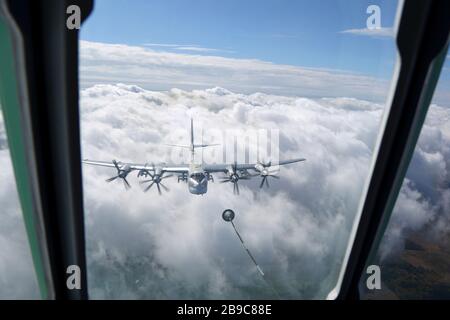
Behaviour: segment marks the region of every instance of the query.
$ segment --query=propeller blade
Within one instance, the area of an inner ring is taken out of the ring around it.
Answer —
[[[161,192],[160,184],[158,183],[156,184],[158,191],[159,195],[162,195],[162,190]]]
[[[265,183],[266,181],[266,187],[269,188],[270,187],[269,184],[268,180],[270,180],[266,178]]]
[[[266,182],[267,176],[263,176],[263,178],[262,179],[259,187],[262,188],[264,184],[265,180]]]
[[[236,194],[239,195],[240,194],[239,190],[239,186],[237,182],[234,183],[234,184],[236,187]]]
[[[155,182],[153,181],[151,184],[144,189],[144,192],[146,192],[153,186]]]
[[[161,177],[161,180],[164,179],[174,176],[173,175],[172,173],[171,175],[169,175]]]
[[[153,179],[150,179],[146,180],[142,180],[138,182],[141,184],[143,184],[149,182],[153,182]]]
[[[125,189],[127,190],[131,188],[131,186],[125,178],[122,178]]]
[[[167,191],[171,190],[162,183],[159,183],[160,186],[164,188],[163,189],[166,191]]]
[[[109,182],[113,181],[119,177],[120,176],[116,176],[109,178],[104,181]]]

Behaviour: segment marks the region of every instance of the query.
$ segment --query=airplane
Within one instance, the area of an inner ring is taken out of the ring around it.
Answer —
[[[189,148],[191,155],[191,163],[178,165],[164,164],[155,165],[127,163],[114,160],[112,162],[83,159],[83,163],[91,165],[107,167],[114,167],[117,171],[117,175],[106,180],[107,183],[118,179],[122,179],[126,190],[132,188],[127,179],[128,174],[134,171],[138,171],[137,177],[150,177],[150,179],[140,181],[141,184],[148,183],[143,192],[146,192],[156,185],[159,195],[162,195],[162,189],[169,191],[162,181],[174,175],[178,175],[178,182],[182,181],[187,182],[189,193],[196,195],[203,195],[207,193],[209,181],[215,182],[212,173],[222,173],[226,175],[221,178],[220,183],[233,183],[233,193],[239,195],[239,189],[238,180],[250,180],[251,177],[260,176],[261,178],[260,189],[264,186],[269,187],[268,177],[272,177],[279,180],[279,177],[270,171],[270,167],[285,165],[298,162],[305,161],[305,158],[299,158],[286,160],[275,162],[270,161],[266,163],[258,161],[252,164],[241,164],[236,162],[228,164],[207,164],[202,161],[199,163],[194,162],[195,156],[195,150],[198,148],[203,148],[217,145],[215,144],[194,144],[194,134],[193,119],[191,119],[190,141],[190,145],[168,145],[171,146]],[[255,173],[249,173],[250,169]]]

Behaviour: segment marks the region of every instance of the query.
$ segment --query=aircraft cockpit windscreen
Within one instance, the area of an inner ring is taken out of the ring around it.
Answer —
[[[198,183],[202,182],[205,177],[205,174],[201,173],[194,173],[196,174],[192,174],[191,177],[194,180]]]
[[[80,30],[80,105],[85,215],[89,294],[90,298],[213,299],[325,299],[336,284],[373,159],[373,152],[390,96],[391,84],[396,82],[397,52],[395,42],[397,1],[292,1],[286,0],[246,1],[124,1],[97,0],[93,12]]]

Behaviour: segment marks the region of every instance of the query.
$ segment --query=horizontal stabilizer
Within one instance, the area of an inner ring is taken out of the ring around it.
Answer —
[[[196,144],[192,147],[197,148],[201,148],[213,146],[218,146],[221,144]]]
[[[214,146],[218,146],[221,144],[196,144],[191,147],[192,146],[187,145],[169,144],[165,144],[165,146],[176,147],[184,148],[188,149],[195,148],[201,148]]]
[[[164,144],[165,146],[176,147],[185,148],[189,149],[192,147],[188,145],[184,145],[170,144]]]

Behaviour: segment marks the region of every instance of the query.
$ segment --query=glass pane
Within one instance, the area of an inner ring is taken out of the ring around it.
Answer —
[[[362,279],[361,285],[363,299],[450,299],[450,114],[450,57],[447,55],[436,90],[397,201],[374,263],[380,266],[381,282],[381,290],[367,290],[365,283],[367,279]]]
[[[393,27],[397,1],[172,1],[96,1],[95,10],[81,30],[80,55],[82,152],[85,159],[105,161],[119,160],[118,169],[84,164],[84,181],[89,289],[91,298],[175,298],[240,299],[274,298],[297,299],[325,298],[335,285],[361,194],[368,172],[396,61]],[[153,176],[137,177],[138,171],[132,171],[126,178],[132,187],[125,191],[127,163],[146,165]],[[234,224],[259,268],[247,253],[230,223],[222,219],[222,212],[228,208],[235,211]],[[192,162],[190,149],[190,118],[194,121],[194,144],[221,144],[205,148],[197,148]],[[307,159],[276,168],[277,159]],[[235,159],[238,164],[253,164],[246,173],[233,165]],[[158,195],[158,180],[165,169],[163,183],[170,191],[160,186],[162,195]],[[108,183],[104,180],[116,177],[118,173],[123,175]],[[182,171],[170,172],[174,166]],[[224,172],[214,172],[220,166]]]
[[[0,181],[2,182],[0,188],[0,292],[0,299],[39,299],[40,297],[31,255],[18,196],[14,174],[9,151],[7,138],[0,104]]]

